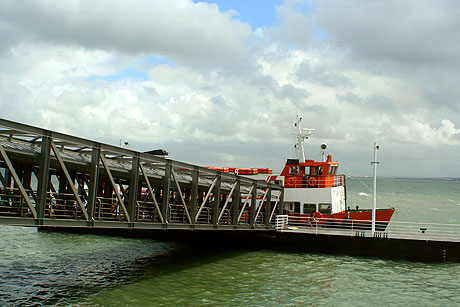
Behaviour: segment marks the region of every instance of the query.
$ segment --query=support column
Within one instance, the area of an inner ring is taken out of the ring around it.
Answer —
[[[221,176],[222,175],[218,174],[216,184],[215,183],[213,194],[214,192],[214,201],[212,215],[212,224],[217,227],[218,221],[220,204],[221,184]]]
[[[268,191],[267,191],[264,214],[264,222],[265,226],[269,226],[270,225],[271,207],[271,185],[269,182],[267,187]]]
[[[129,196],[128,205],[128,210],[129,214],[132,218],[132,222],[134,223],[135,222],[137,218],[136,211],[137,201],[139,189],[139,169],[140,159],[139,154],[140,153],[136,152],[132,160],[132,166],[130,180],[128,198]]]
[[[172,161],[168,160],[167,162],[166,160],[165,171],[165,175],[163,185],[163,190],[162,209],[161,207],[163,217],[165,221],[165,223],[168,223],[169,219],[169,205],[170,199],[171,179],[172,165]]]
[[[195,223],[198,201],[198,195],[199,191],[198,187],[199,169],[200,168],[196,167],[192,170],[192,178],[191,191],[190,212],[190,216],[193,224]]]
[[[99,158],[101,149],[100,148],[100,144],[95,143],[92,151],[91,166],[90,179],[89,185],[88,204],[87,208],[90,221],[94,220],[96,203],[97,199],[98,182],[99,174]]]
[[[50,155],[51,151],[51,141],[52,133],[47,130],[46,135],[42,136],[41,152],[40,157],[39,167],[37,197],[36,209],[39,220],[43,219],[45,215],[46,199],[48,190],[49,180]]]
[[[232,214],[232,223],[233,225],[237,225],[239,221],[238,220],[239,213],[241,201],[241,189],[240,191],[241,186],[241,182],[240,178],[236,178],[236,184],[232,197],[232,209],[233,207]]]
[[[252,228],[255,224],[255,217],[257,201],[257,183],[255,182],[253,182],[253,187],[251,197],[251,201],[250,220],[250,226],[252,226]]]

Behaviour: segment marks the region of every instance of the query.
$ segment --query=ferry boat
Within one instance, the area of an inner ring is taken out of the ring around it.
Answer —
[[[288,159],[280,175],[271,175],[271,169],[250,168],[246,169],[208,167],[212,169],[243,175],[269,174],[266,181],[284,185],[284,197],[282,211],[278,213],[287,215],[293,220],[297,221],[299,225],[308,225],[312,227],[325,227],[363,229],[372,229],[373,214],[375,214],[374,230],[384,231],[396,209],[392,208],[384,209],[360,209],[358,205],[353,208],[347,206],[346,193],[346,176],[338,174],[339,162],[333,161],[331,155],[325,155],[326,144],[321,145],[323,160],[319,161],[305,159],[304,142],[312,133],[316,129],[306,129],[301,127],[301,119],[298,115],[294,127],[296,159]]]
[[[326,144],[321,145],[323,161],[306,160],[303,143],[312,133],[315,129],[306,129],[301,127],[301,119],[298,115],[294,128],[294,135],[296,139],[295,148],[297,159],[288,159],[280,175],[284,188],[284,198],[283,213],[289,216],[303,217],[305,222],[311,225],[318,224],[322,226],[337,227],[346,227],[354,223],[354,228],[371,229],[373,209],[351,208],[347,206],[346,195],[346,176],[338,174],[339,162],[332,161],[332,155],[325,156]],[[395,212],[395,208],[375,209],[375,230],[384,230]],[[268,181],[278,180],[277,176],[269,176]]]

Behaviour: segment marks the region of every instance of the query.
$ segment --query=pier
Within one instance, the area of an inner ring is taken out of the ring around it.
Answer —
[[[143,153],[5,120],[0,120],[0,224],[21,226],[86,228],[91,229],[208,229],[218,230],[223,229],[242,230],[273,229],[272,222],[282,203],[283,186],[172,160],[149,153]]]
[[[300,251],[437,261],[460,261],[460,225],[421,224],[391,222],[373,232],[362,224],[354,225],[352,221],[338,228],[328,224],[328,220],[311,222],[282,214],[284,188],[280,185],[173,160],[165,157],[131,150],[6,120],[0,118],[0,225],[27,226],[45,230],[97,233],[207,244],[221,244],[259,248],[271,248]]]

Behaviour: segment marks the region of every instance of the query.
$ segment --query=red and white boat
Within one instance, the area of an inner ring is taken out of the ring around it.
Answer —
[[[298,115],[294,128],[294,135],[296,139],[295,148],[297,159],[288,159],[280,175],[271,175],[273,170],[264,168],[254,168],[206,167],[215,170],[242,175],[248,175],[269,174],[265,181],[284,185],[284,197],[281,215],[287,215],[295,224],[325,227],[363,229],[369,229],[383,231],[387,226],[395,210],[394,208],[382,209],[375,209],[375,197],[376,161],[372,162],[374,166],[374,209],[360,209],[358,205],[353,208],[347,207],[346,192],[346,176],[338,174],[339,162],[332,161],[332,155],[325,155],[326,144],[321,145],[323,161],[305,160],[304,143],[315,129],[309,129],[301,128],[301,119]],[[261,196],[257,204],[263,201]],[[374,152],[374,160],[376,160],[376,152]],[[374,149],[379,149],[376,145]]]
[[[301,118],[297,116],[297,120],[294,125],[296,141],[295,147],[297,159],[288,159],[284,168],[279,176],[269,176],[268,181],[281,180],[284,185],[284,197],[283,214],[294,217],[299,217],[301,222],[317,225],[335,227],[347,227],[353,223],[353,228],[371,229],[373,210],[347,207],[346,196],[346,176],[338,174],[339,163],[333,161],[330,154],[325,157],[326,144],[322,144],[323,156],[322,161],[306,160],[303,143],[312,133],[314,129],[301,128]],[[384,230],[395,211],[394,207],[386,209],[375,209],[375,230]]]

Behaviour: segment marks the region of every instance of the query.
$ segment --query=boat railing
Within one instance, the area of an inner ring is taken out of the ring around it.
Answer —
[[[320,188],[333,187],[344,186],[345,182],[345,175],[324,176],[320,176],[308,175],[300,179],[296,179],[292,178],[292,177],[285,182],[285,188]]]
[[[460,224],[423,223],[421,222],[401,222],[397,221],[385,222],[377,221],[375,225],[375,231],[372,233],[372,221],[366,220],[321,218],[281,215],[276,215],[275,225],[276,231],[298,232],[302,232],[318,234],[341,235],[347,236],[374,237],[389,239],[408,239],[432,241],[453,241],[460,242]]]

